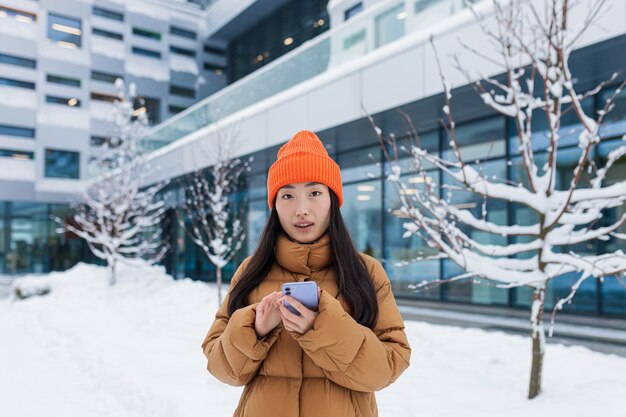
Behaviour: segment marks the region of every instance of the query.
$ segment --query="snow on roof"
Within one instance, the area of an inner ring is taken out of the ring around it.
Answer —
[[[197,62],[192,58],[175,54],[170,54],[170,68],[175,71],[191,73],[191,74],[198,75],[199,71]]]
[[[0,103],[10,106],[12,108],[30,108],[35,109],[37,106],[37,95],[35,91],[22,88],[7,86],[0,86]]]
[[[170,75],[169,67],[155,63],[154,59],[135,56],[128,56],[125,62],[125,71],[130,74],[140,77],[150,78],[157,81],[169,81]]]

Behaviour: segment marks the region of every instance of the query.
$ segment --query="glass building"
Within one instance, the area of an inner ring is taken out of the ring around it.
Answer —
[[[410,289],[409,284],[448,278],[459,274],[460,270],[452,261],[436,260],[411,263],[407,266],[396,266],[400,262],[408,261],[421,254],[435,253],[416,237],[403,238],[403,219],[393,213],[399,206],[398,190],[386,181],[384,157],[376,135],[367,118],[352,122],[316,132],[333,158],[340,165],[344,190],[344,204],[341,210],[357,249],[382,261],[391,280],[396,297],[448,302],[526,308],[530,306],[533,292],[528,288],[504,289],[462,281],[435,286],[419,292]],[[457,136],[463,158],[467,160],[480,159],[487,175],[519,183],[523,176],[513,119],[486,113],[471,118],[471,112],[459,111],[461,117],[457,126]],[[280,144],[249,155],[254,158],[246,183],[234,198],[247,201],[245,220],[247,232],[246,243],[236,258],[226,267],[225,276],[230,276],[244,257],[252,254],[269,214],[266,191],[267,171],[275,160]],[[374,115],[377,124],[387,133],[395,133],[401,142],[408,127],[397,110],[403,110],[415,119],[423,148],[453,160],[446,130],[440,126],[437,111],[442,106],[443,98],[439,95]],[[565,310],[572,313],[626,317],[626,290],[616,277],[608,277],[603,280],[589,279],[584,282],[573,301]],[[214,269],[200,250],[172,220],[172,247],[165,262],[172,276],[214,281]],[[615,108],[607,119],[601,132],[604,139],[593,158],[598,163],[603,163],[611,150],[620,145],[626,130],[626,91],[617,96]],[[564,189],[572,178],[574,166],[581,152],[575,139],[580,128],[573,117],[566,117],[562,124],[563,137],[559,160],[557,186]],[[531,224],[537,221],[536,215],[528,210],[503,201],[488,201],[488,220],[501,224]],[[546,309],[552,308],[556,300],[568,295],[578,275],[570,274],[549,282],[546,297]],[[572,248],[583,254],[603,253],[626,248],[624,241],[612,239],[605,242],[599,241],[590,246]],[[475,92],[468,86],[455,90],[453,103],[470,108],[486,107],[477,101]],[[452,204],[480,213],[482,200],[467,193],[453,193]],[[537,161],[545,159],[545,126],[538,117],[533,136]],[[615,91],[616,85],[609,85],[596,98],[585,103],[589,112],[603,108],[606,99]],[[607,179],[607,184],[626,178],[626,160],[622,159],[616,163]],[[606,211],[598,226],[612,224],[626,212],[626,205]],[[513,237],[480,236],[475,231],[473,237],[484,243],[517,243]],[[573,66],[579,66],[598,53],[596,49],[582,49],[573,58]],[[185,178],[172,180],[171,188],[178,202],[183,203]],[[428,174],[436,183],[445,184],[451,182],[442,172],[432,168]],[[403,170],[408,184],[421,185],[412,179],[410,170]],[[409,156],[400,154],[398,158],[409,166]],[[626,37],[613,41],[626,46]],[[169,213],[174,219],[176,207]],[[626,233],[626,224],[618,230]]]
[[[146,138],[157,155],[153,161],[164,168],[173,197],[162,229],[171,246],[163,264],[174,277],[213,281],[216,272],[200,248],[192,243],[178,224],[188,174],[211,164],[199,152],[216,123],[241,114],[243,135],[250,143],[240,156],[253,158],[251,170],[234,199],[245,205],[246,245],[225,269],[224,277],[230,277],[243,258],[253,252],[268,215],[265,176],[280,146],[299,129],[315,130],[341,168],[345,200],[342,212],[357,248],[383,261],[397,297],[453,303],[528,308],[532,292],[528,288],[506,289],[460,281],[415,293],[408,284],[450,278],[460,272],[452,262],[441,260],[396,265],[433,251],[417,238],[402,238],[404,219],[396,217],[400,195],[385,179],[386,165],[376,136],[362,109],[366,107],[385,134],[393,133],[402,141],[409,129],[398,109],[408,114],[420,134],[422,146],[447,159],[452,155],[446,130],[441,127],[443,101],[439,78],[428,36],[434,33],[446,54],[459,45],[458,39],[479,42],[463,0],[375,0],[254,1],[237,15],[228,15],[228,1],[191,1],[206,8],[195,17],[208,22],[209,33],[170,16],[170,23],[154,22],[128,3],[125,8],[99,5],[82,9],[80,17],[61,10],[31,10],[31,19],[47,29],[23,41],[30,45],[37,39],[91,51],[94,65],[79,73],[60,72],[59,67],[49,67],[50,56],[18,53],[0,45],[0,65],[25,68],[33,77],[21,79],[3,77],[0,88],[16,88],[54,107],[64,103],[67,112],[89,111],[87,118],[99,120],[99,104],[111,102],[113,91],[109,88],[118,74],[144,82],[148,112],[156,125]],[[50,215],[60,210],[68,220],[67,206],[49,202],[29,203],[7,199],[0,181],[0,273],[62,269],[90,255],[72,235],[55,235]],[[24,112],[0,113],[0,145],[0,163],[28,165],[42,190],[85,176],[85,155],[106,141],[105,124],[95,122],[81,130],[82,149],[60,147],[46,124],[23,119]],[[485,107],[470,84],[455,88],[453,104],[463,159],[484,161],[485,173],[513,182],[523,178],[513,122]],[[587,91],[626,67],[626,4],[620,0],[608,0],[614,12],[602,14],[587,43],[573,53],[570,61],[579,91]],[[626,290],[614,276],[601,280],[588,279],[565,312],[626,318]],[[626,134],[626,93],[621,92],[600,133],[604,139],[592,158],[601,164]],[[576,145],[576,119],[571,112],[563,117],[558,181],[561,188],[568,183],[580,149]],[[489,219],[500,224],[532,224],[537,220],[529,210],[503,201],[488,201]],[[556,300],[568,294],[576,274],[549,282],[546,307],[551,308]],[[588,115],[596,113],[619,84],[620,77],[583,102]],[[546,155],[545,121],[535,117],[533,142],[538,161]],[[613,239],[575,248],[580,253],[602,253],[624,248],[624,242]],[[479,213],[482,201],[462,192],[452,195],[453,204]],[[196,77],[181,73],[180,60],[194,60],[207,83],[196,86]],[[114,62],[97,58],[109,49],[98,47],[104,37],[108,44],[126,45]],[[626,179],[626,160],[620,159],[605,179],[609,183]],[[610,225],[626,211],[624,206],[607,210],[595,226]],[[475,234],[471,237],[485,243],[517,243],[516,239]],[[426,180],[446,185],[451,180],[432,168]],[[149,74],[131,74],[147,67],[126,65],[137,60],[155,64]],[[423,186],[407,168],[404,175],[411,187]],[[148,83],[145,79],[159,75],[165,67],[165,81]],[[486,74],[499,73],[485,63]],[[54,24],[69,28],[64,32],[52,28]],[[1,142],[7,136],[20,142]],[[57,262],[56,249],[64,254]],[[55,89],[41,89],[51,83]],[[224,21],[210,20],[219,15]]]

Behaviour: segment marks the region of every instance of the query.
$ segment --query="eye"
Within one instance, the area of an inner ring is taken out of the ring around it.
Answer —
[[[322,192],[320,191],[312,191],[311,194],[312,196],[316,197],[322,194]]]
[[[286,194],[288,193],[284,194],[281,197],[281,199],[289,199],[293,197],[291,194]]]

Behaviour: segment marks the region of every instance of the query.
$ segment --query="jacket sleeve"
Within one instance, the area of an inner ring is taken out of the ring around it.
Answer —
[[[208,361],[207,366],[208,371],[222,382],[235,386],[243,386],[254,378],[273,344],[277,339],[282,326],[278,326],[260,340],[257,337],[254,327],[257,303],[238,309],[229,317],[227,313],[230,291],[241,276],[247,263],[246,259],[240,266],[231,280],[229,291],[217,312],[213,323],[201,346]]]
[[[340,385],[352,390],[368,392],[378,391],[395,381],[409,365],[411,352],[405,332],[403,321],[396,304],[387,275],[377,260],[371,271],[375,279],[379,311],[378,319],[373,329],[364,326],[355,321],[343,308],[340,302],[327,292],[322,291],[319,306],[319,312],[312,329],[302,335],[294,332],[290,333],[317,366],[322,368],[327,378]]]

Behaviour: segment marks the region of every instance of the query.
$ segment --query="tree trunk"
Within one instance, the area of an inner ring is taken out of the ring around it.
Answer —
[[[545,333],[543,325],[543,319],[545,295],[545,287],[540,288],[535,288],[533,295],[533,301],[531,309],[531,325],[532,347],[532,363],[528,399],[534,399],[541,391],[542,371],[545,342]]]
[[[221,290],[222,284],[222,268],[217,266],[216,273],[217,290],[218,294],[218,306],[221,306],[222,302]]]
[[[116,284],[116,267],[117,259],[114,258],[110,264],[110,285],[112,286]]]

